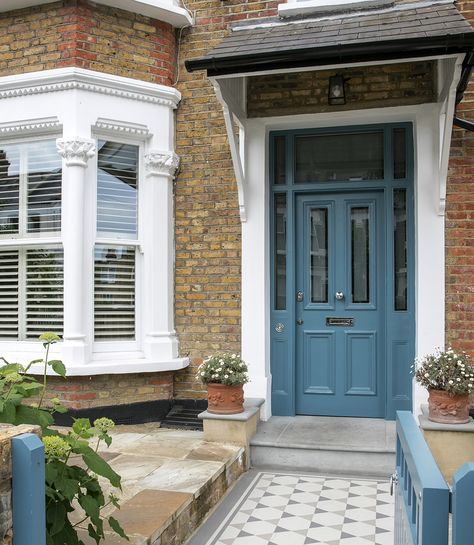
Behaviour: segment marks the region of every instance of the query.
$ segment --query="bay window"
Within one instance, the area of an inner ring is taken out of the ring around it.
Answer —
[[[178,357],[178,343],[174,329],[173,290],[174,241],[173,232],[173,181],[179,158],[174,154],[173,113],[180,99],[180,93],[171,87],[69,67],[0,78],[0,299],[0,354],[13,361],[28,362],[38,354],[37,338],[44,331],[56,331],[63,339],[52,348],[52,356],[62,359],[67,366],[69,375],[83,375],[167,371],[186,367],[188,359]],[[42,372],[39,366],[33,365],[33,372]],[[45,117],[33,117],[40,111]]]
[[[62,170],[61,159],[57,153],[55,140],[41,140],[34,142],[26,142],[19,144],[8,144],[0,146],[0,339],[22,340],[35,339],[45,330],[53,331],[61,335],[63,327],[63,253],[60,241],[61,221],[61,182]]]

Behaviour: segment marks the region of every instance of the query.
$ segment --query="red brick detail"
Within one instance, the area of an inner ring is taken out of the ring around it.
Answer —
[[[168,85],[172,85],[175,77],[175,33],[173,27],[166,23],[118,9],[91,3],[85,0],[65,0],[56,3],[0,14],[0,76],[72,66]]]

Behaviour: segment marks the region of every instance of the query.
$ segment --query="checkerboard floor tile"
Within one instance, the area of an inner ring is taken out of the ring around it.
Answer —
[[[301,475],[291,475],[263,472],[258,474],[251,487],[206,545],[363,545],[367,544],[386,545],[393,545],[393,501],[389,494],[389,483],[365,480],[351,480]]]

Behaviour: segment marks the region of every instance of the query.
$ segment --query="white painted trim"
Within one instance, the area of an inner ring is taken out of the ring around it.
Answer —
[[[193,18],[191,14],[187,9],[180,7],[177,2],[168,0],[95,0],[96,3],[143,15],[158,20],[166,22],[176,27],[186,27],[193,25]],[[1,0],[0,5],[0,12],[6,12],[55,2],[57,0]]]
[[[394,0],[308,0],[304,1],[298,0],[289,0],[287,4],[283,3],[278,5],[278,14],[282,17],[291,17],[312,14],[321,14],[345,11],[351,11],[378,8],[393,5]]]
[[[414,126],[415,158],[415,167],[416,291],[416,356],[422,355],[444,344],[444,218],[438,215],[437,188],[439,184],[439,111],[437,103],[412,106],[251,119],[246,121],[247,149],[248,211],[247,222],[242,225],[242,356],[249,364],[251,381],[246,387],[246,395],[266,398],[264,411],[265,419],[271,415],[270,331],[270,285],[269,252],[270,247],[268,181],[268,135],[271,130],[332,127],[362,124],[402,122],[412,122]],[[414,411],[424,400],[424,392],[414,387]]]
[[[247,184],[244,173],[245,171],[244,163],[245,159],[245,152],[242,147],[239,148],[234,130],[233,119],[235,113],[232,108],[232,97],[228,98],[220,84],[219,81],[209,78],[214,87],[215,93],[222,107],[224,118],[236,180],[237,184],[238,194],[239,210],[241,222],[245,222],[247,218],[246,203]],[[241,122],[239,133],[245,138],[245,131],[244,126]]]
[[[181,94],[176,89],[162,85],[75,67],[66,67],[57,69],[0,77],[0,99],[39,94],[75,90],[80,90],[112,96],[167,106],[175,109],[181,99]]]
[[[94,132],[102,134],[106,136],[113,136],[115,137],[120,134],[141,138],[149,138],[152,136],[147,126],[145,125],[131,122],[108,119],[99,117],[92,128]]]
[[[62,126],[57,117],[53,116],[51,117],[30,119],[14,122],[0,123],[0,138],[11,136],[16,137],[27,137],[33,135],[38,135],[55,134],[62,131]]]

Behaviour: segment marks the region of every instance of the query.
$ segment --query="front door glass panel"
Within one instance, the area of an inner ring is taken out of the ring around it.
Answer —
[[[328,303],[328,212],[327,208],[313,208],[310,212],[310,263],[311,303]]]
[[[274,283],[275,287],[275,310],[286,310],[286,194],[279,193],[275,195],[275,209],[274,213],[275,235],[274,247],[275,251],[274,259],[275,277]]]
[[[296,136],[295,141],[295,183],[305,183],[331,181],[351,181],[376,180],[384,178],[384,142],[383,131],[373,131],[375,132],[336,134],[327,134],[304,136]]]
[[[351,269],[352,303],[370,303],[370,261],[369,250],[370,246],[369,211],[369,207],[351,207]]]
[[[408,289],[407,280],[407,220],[406,193],[406,189],[395,189],[393,193],[394,237],[394,303],[395,311],[407,311],[407,293]]]

